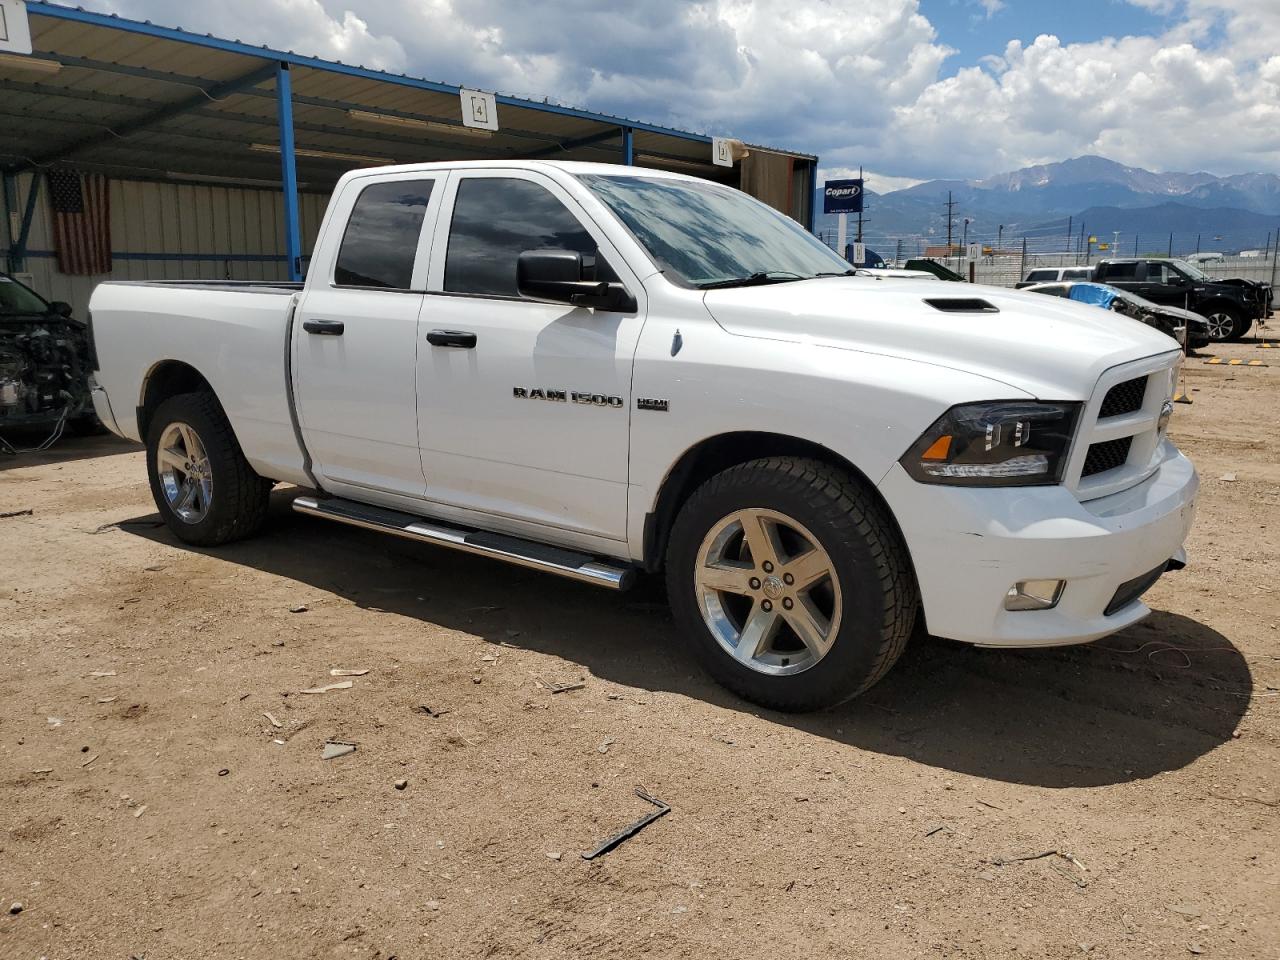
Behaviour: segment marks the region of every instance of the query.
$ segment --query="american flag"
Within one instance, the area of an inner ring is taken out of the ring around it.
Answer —
[[[68,170],[54,170],[47,174],[53,218],[53,233],[59,270],[64,274],[83,275],[109,273],[112,269],[109,197],[108,183],[106,177],[95,174],[81,174]]]

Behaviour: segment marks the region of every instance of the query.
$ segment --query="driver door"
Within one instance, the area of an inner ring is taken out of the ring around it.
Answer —
[[[453,173],[446,189],[419,326],[417,380],[419,442],[430,501],[482,516],[477,523],[514,533],[588,546],[626,539],[629,428],[632,361],[644,316],[644,288],[575,199],[551,178],[535,171],[491,169]],[[577,250],[602,279],[619,279],[640,302],[636,312],[622,313],[524,299],[516,289],[516,259],[531,248]]]

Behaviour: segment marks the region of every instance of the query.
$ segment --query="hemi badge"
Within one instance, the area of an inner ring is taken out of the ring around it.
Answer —
[[[637,409],[659,412],[668,412],[669,408],[669,400],[663,399],[637,398]]]

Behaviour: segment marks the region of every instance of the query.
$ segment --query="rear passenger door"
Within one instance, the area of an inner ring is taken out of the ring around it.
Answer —
[[[365,498],[380,493],[421,499],[425,486],[418,449],[416,381],[419,315],[426,281],[432,236],[445,174],[416,173],[349,180],[335,200],[294,319],[293,358],[298,417],[316,475],[330,492]]]
[[[601,540],[625,541],[632,361],[644,314],[644,290],[600,229],[556,180],[532,170],[486,170],[453,173],[439,223],[420,325],[418,375],[419,434],[428,498],[444,506],[484,515],[467,518],[494,529],[602,550]],[[594,267],[596,279],[619,279],[639,301],[636,312],[620,313],[523,299],[516,290],[516,262],[521,251],[541,249],[576,249]]]

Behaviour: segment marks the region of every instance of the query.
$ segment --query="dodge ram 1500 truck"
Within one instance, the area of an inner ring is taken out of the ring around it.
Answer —
[[[676,622],[710,673],[741,696],[776,709],[805,710],[836,704],[870,687],[894,664],[917,623],[932,634],[990,647],[1072,644],[1111,634],[1149,613],[1139,597],[1167,569],[1181,567],[1199,479],[1166,435],[1181,350],[1163,333],[1083,304],[1006,290],[861,276],[796,223],[736,190],[686,176],[629,167],[534,161],[495,161],[378,168],[344,175],[330,202],[304,284],[102,283],[92,295],[96,410],[116,433],[143,442],[157,508],[179,539],[207,547],[262,529],[273,483],[298,485],[294,510],[621,590],[640,572],[664,572]]]

